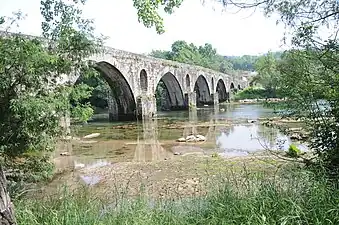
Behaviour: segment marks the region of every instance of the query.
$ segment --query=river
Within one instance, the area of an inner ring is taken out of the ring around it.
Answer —
[[[269,118],[277,116],[272,109],[266,108],[259,104],[224,104],[217,107],[205,107],[189,111],[177,111],[159,112],[155,120],[117,123],[108,123],[107,114],[95,115],[93,121],[73,128],[73,135],[79,137],[94,133],[101,133],[98,137],[91,139],[81,139],[60,143],[59,148],[54,158],[58,171],[64,171],[85,168],[97,167],[120,162],[146,162],[166,160],[183,155],[192,154],[206,155],[217,154],[223,157],[243,156],[268,149],[277,149],[286,150],[292,142],[290,138],[281,133],[278,129],[261,125],[258,119],[263,118]],[[185,138],[191,134],[204,136],[205,141],[180,143],[176,139]],[[60,152],[67,152],[69,156],[61,156]],[[295,144],[300,147],[306,148],[299,143]]]

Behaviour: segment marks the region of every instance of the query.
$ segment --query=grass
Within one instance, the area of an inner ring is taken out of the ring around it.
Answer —
[[[111,200],[91,195],[90,189],[79,190],[73,193],[63,189],[58,196],[51,196],[40,199],[26,199],[15,202],[18,224],[22,225],[49,224],[47,225],[76,224],[86,225],[115,224],[157,224],[162,225],[171,224],[249,224],[253,225],[262,224],[339,224],[339,190],[333,185],[328,183],[325,178],[313,175],[299,168],[291,167],[271,176],[260,173],[249,174],[238,180],[237,175],[232,176],[220,177],[219,182],[214,185],[214,190],[204,196],[189,198],[181,198],[169,200],[157,199],[150,199],[142,194],[134,199],[122,198]]]

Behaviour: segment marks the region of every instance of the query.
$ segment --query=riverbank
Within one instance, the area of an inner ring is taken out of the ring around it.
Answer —
[[[164,224],[295,224],[339,224],[338,210],[339,192],[320,177],[315,177],[295,164],[270,159],[262,161],[255,157],[249,157],[239,160],[235,158],[227,160],[216,158],[204,159],[200,157],[200,162],[195,158],[186,158],[187,166],[178,168],[179,162],[170,161],[167,166],[155,163],[128,165],[121,165],[129,168],[129,174],[119,172],[122,168],[114,167],[102,167],[101,172],[115,178],[104,183],[89,186],[83,185],[75,190],[70,187],[64,189],[60,188],[54,195],[37,195],[33,198],[15,202],[18,223],[24,225],[47,224],[51,225],[68,224]],[[149,167],[153,167],[153,173],[149,176],[142,175]],[[152,188],[157,187],[157,195],[149,194]],[[183,176],[186,176],[184,183],[175,182]],[[165,178],[160,175],[167,170],[171,171]],[[107,187],[98,192],[94,189],[99,186]],[[205,179],[198,179],[204,170]],[[190,194],[181,195],[188,190],[192,190]],[[158,186],[157,182],[162,182],[163,187]],[[189,175],[192,179],[186,179]],[[208,188],[202,190],[203,186]]]

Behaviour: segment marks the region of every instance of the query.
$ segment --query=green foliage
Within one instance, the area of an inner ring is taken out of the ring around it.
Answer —
[[[189,44],[184,41],[176,41],[172,44],[171,51],[167,51],[153,50],[150,54],[151,56],[164,59],[200,66],[218,71],[225,73],[231,73],[233,72],[232,68],[232,64],[228,61],[222,56],[217,54],[216,49],[214,49],[212,45],[207,43],[203,46],[196,46],[192,43]]]
[[[295,158],[297,157],[301,154],[301,150],[298,148],[293,144],[291,144],[288,149],[287,154],[289,156]]]
[[[166,200],[147,199],[142,196],[135,199],[131,199],[124,197],[112,202],[101,200],[99,196],[94,196],[85,189],[72,193],[65,191],[52,197],[27,199],[16,202],[16,212],[18,223],[24,225],[47,224],[51,225],[72,224],[152,224],[157,225],[172,224],[176,225],[183,224],[251,224],[255,225],[270,224],[339,224],[339,218],[338,206],[339,196],[338,189],[328,184],[325,179],[314,176],[296,169],[296,172],[291,171],[287,174],[281,173],[273,179],[261,174],[249,174],[246,179],[227,177],[220,184],[214,184],[215,189],[206,196]]]
[[[108,84],[100,74],[97,73],[86,76],[81,75],[77,82],[77,84],[85,84],[92,89],[92,92],[90,96],[87,97],[85,101],[90,103],[90,105],[99,108],[104,109],[108,107],[108,98],[111,93],[112,95],[110,86]]]
[[[173,13],[174,8],[179,7],[183,1],[184,0],[166,0],[168,1],[158,0],[153,1],[145,0],[133,0],[134,7],[137,9],[137,13],[139,20],[139,22],[142,22],[147,28],[155,27],[158,34],[161,34],[165,32],[163,24],[163,20],[160,15],[159,13],[159,9],[161,6],[161,9],[165,12],[169,14]]]
[[[52,151],[58,137],[63,134],[60,125],[60,119],[69,113],[78,120],[85,121],[91,116],[92,110],[88,104],[82,102],[82,98],[88,98],[92,89],[85,85],[76,85],[60,83],[63,78],[63,74],[88,74],[93,70],[84,60],[90,55],[98,51],[102,40],[94,36],[92,22],[82,18],[81,6],[84,2],[67,3],[63,1],[51,0],[42,0],[41,5],[41,13],[44,19],[42,27],[44,39],[6,33],[0,37],[0,119],[0,156],[7,165],[6,171],[14,170],[18,165],[25,175],[20,181],[28,182],[32,179],[26,176],[29,170],[41,173],[32,166],[44,168],[43,164],[47,162],[47,158],[40,158],[42,161],[37,161],[44,151]],[[10,25],[21,18],[19,13],[16,18],[6,20]],[[26,159],[24,164],[17,165],[16,159]],[[31,154],[37,153],[36,157],[26,157],[27,152]]]
[[[264,99],[273,97],[277,97],[268,95],[270,94],[267,90],[262,88],[249,87],[247,88],[246,88],[237,92],[234,96],[234,100],[251,99]]]
[[[309,125],[311,133],[311,147],[315,152],[318,157],[317,163],[320,165],[326,166],[331,174],[337,174],[339,171],[339,144],[337,138],[339,131],[337,124],[339,117],[338,84],[338,73],[333,60],[339,60],[338,56],[335,52],[331,53],[326,49],[321,50],[296,50],[286,53],[280,66],[280,70],[282,75],[281,79],[282,85],[281,89],[289,100],[285,106],[296,116],[303,118],[305,122]]]
[[[255,56],[245,55],[243,56],[226,56],[225,58],[231,62],[234,70],[255,71],[254,70],[254,65],[256,61],[258,58],[258,56]]]
[[[270,51],[267,55],[262,56],[258,58],[255,64],[255,68],[258,74],[256,78],[256,82],[261,84],[268,93],[269,96],[276,96],[277,89],[279,85],[280,72],[277,68],[277,66],[278,62]]]

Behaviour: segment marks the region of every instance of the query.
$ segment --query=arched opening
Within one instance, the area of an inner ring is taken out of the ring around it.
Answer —
[[[217,83],[216,92],[217,90],[219,102],[223,102],[229,99],[228,98],[225,82],[221,79],[219,79]]]
[[[188,92],[189,92],[190,86],[190,77],[187,73],[186,78],[186,87]]]
[[[204,76],[200,75],[195,83],[194,90],[196,93],[196,102],[197,106],[203,105],[206,104],[213,104],[213,102],[211,98],[211,96],[206,78]]]
[[[157,109],[165,111],[186,109],[186,105],[185,105],[183,93],[179,83],[175,76],[171,73],[169,72],[162,76],[162,77],[158,83],[156,89],[156,95]]]
[[[147,74],[145,70],[143,68],[140,73],[140,85],[142,92],[147,92],[148,82],[147,78]]]
[[[110,90],[109,96],[107,96],[108,109],[109,113],[109,121],[121,121],[136,120],[136,105],[134,96],[129,84],[121,72],[117,68],[110,64],[106,62],[102,61],[95,64],[94,67],[102,76],[109,86]]]
[[[236,92],[237,94],[238,89],[234,87],[236,86],[233,84],[233,81],[230,86],[230,89],[231,93],[235,94]]]
[[[241,90],[241,87],[239,83],[238,86],[238,90]]]
[[[214,91],[214,78],[212,76],[211,82],[212,88],[212,92],[215,92]],[[211,93],[213,94],[215,93]]]

